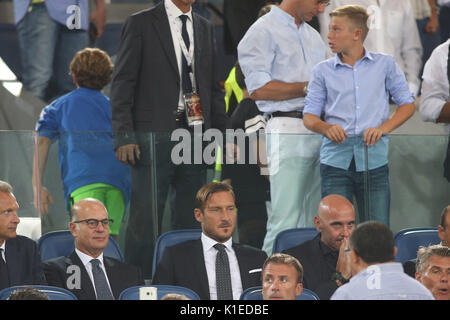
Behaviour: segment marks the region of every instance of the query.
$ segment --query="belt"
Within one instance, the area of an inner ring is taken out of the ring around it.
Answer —
[[[286,117],[297,118],[302,119],[303,117],[303,113],[302,111],[298,111],[284,112],[276,111],[278,112],[274,112],[271,114],[270,115],[271,119],[273,117]]]

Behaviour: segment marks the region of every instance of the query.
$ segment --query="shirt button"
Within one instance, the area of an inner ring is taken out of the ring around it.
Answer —
[[[359,86],[356,86],[356,89],[359,89]]]
[[[358,69],[354,69],[354,72],[358,71],[356,70]]]
[[[356,106],[356,109],[360,109],[360,106]]]

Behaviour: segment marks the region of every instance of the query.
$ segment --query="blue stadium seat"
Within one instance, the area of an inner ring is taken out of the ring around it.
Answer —
[[[428,246],[434,244],[439,244],[441,240],[439,239],[438,232],[437,228],[426,227],[422,228],[412,228],[404,229],[398,232],[395,236],[395,245],[398,250],[395,261],[403,263],[409,260],[417,258],[417,252],[420,246]]]
[[[164,233],[158,237],[155,247],[152,266],[152,279],[154,276],[155,270],[163,255],[165,248],[185,241],[199,239],[201,235],[202,229],[186,229],[184,230],[175,230]]]
[[[159,301],[164,295],[171,293],[181,294],[192,300],[201,300],[197,293],[190,289],[184,287],[167,285],[152,285],[148,286],[136,286],[128,288],[121,292],[119,296],[118,300],[139,300],[139,292],[141,287],[157,287],[157,297]]]
[[[244,290],[240,297],[240,300],[262,300],[262,287],[258,286],[260,287],[254,287]],[[299,296],[296,297],[296,300],[320,300],[318,296],[312,291],[308,289],[304,288]]]
[[[47,233],[41,236],[38,240],[38,245],[42,261],[45,261],[62,256],[68,256],[72,253],[75,248],[74,238],[71,233],[67,229],[62,231],[56,231]],[[117,243],[112,237],[109,237],[108,244],[104,251],[104,255],[110,257],[115,258],[123,262],[124,260],[123,256]]]
[[[71,292],[65,289],[57,287],[50,286],[34,285],[29,285],[25,286],[16,286],[5,288],[0,291],[0,300],[7,300],[12,292],[16,290],[31,287],[35,288],[41,291],[47,295],[52,300],[78,300],[76,296]]]
[[[282,231],[276,236],[273,247],[273,253],[280,253],[284,250],[291,248],[314,238],[319,232],[315,228],[293,228],[295,229],[290,229]]]

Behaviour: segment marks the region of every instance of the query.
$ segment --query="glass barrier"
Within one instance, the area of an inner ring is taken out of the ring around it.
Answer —
[[[245,136],[240,132],[222,139],[220,132],[212,131],[202,136],[191,136],[187,130],[172,134],[141,134],[136,137],[140,147],[140,158],[137,165],[125,173],[131,179],[130,188],[131,200],[127,208],[119,231],[118,242],[127,261],[143,268],[145,278],[151,279],[153,249],[158,235],[173,229],[199,228],[200,224],[194,218],[194,200],[196,192],[204,182],[227,180],[234,187],[238,212],[238,221],[233,240],[260,247],[266,232],[267,212],[271,213],[269,171],[276,172],[278,165],[285,165],[282,158],[286,157],[295,163],[301,162],[308,169],[306,201],[297,203],[307,212],[305,220],[299,222],[301,226],[313,227],[313,220],[320,197],[321,178],[320,174],[319,153],[322,137],[317,135],[277,135]],[[114,157],[111,133],[76,132],[61,134],[59,141],[50,145],[43,175],[34,175],[52,196],[55,203],[48,206],[48,215],[36,210],[32,184],[33,178],[33,160],[37,151],[35,147],[37,140],[33,131],[0,131],[0,140],[2,148],[1,179],[11,184],[20,207],[19,214],[25,228],[27,218],[40,219],[41,234],[57,230],[68,229],[69,216],[68,201],[64,195],[60,164],[62,159],[65,176],[69,173],[75,177],[85,174],[83,167],[95,166],[99,172],[109,165],[104,160],[95,164],[96,155],[102,154],[101,159],[107,154]],[[449,139],[448,135],[390,135],[388,149],[388,159],[390,190],[390,227],[394,233],[409,227],[434,227],[438,225],[442,209],[449,204],[450,194],[449,182],[443,177],[443,166]],[[361,137],[349,137],[348,142],[356,150],[361,150],[361,158],[355,162],[370,168],[378,155],[365,147]],[[355,203],[358,221],[363,220],[358,213],[370,206],[368,198],[368,183],[363,173],[363,203]],[[291,171],[288,175],[280,176],[288,187],[280,192],[288,194],[298,175]],[[278,149],[279,143],[286,139],[295,141],[296,148]],[[19,231],[38,240],[40,233],[31,234],[29,230]],[[226,151],[221,166],[216,155],[221,153],[220,149]],[[58,156],[59,150],[69,151],[70,158]],[[269,151],[270,165],[267,167],[266,143]],[[73,164],[80,172],[73,172]],[[232,147],[233,142],[238,145],[237,149]],[[220,141],[218,149],[216,141]],[[115,171],[109,174],[119,174]]]

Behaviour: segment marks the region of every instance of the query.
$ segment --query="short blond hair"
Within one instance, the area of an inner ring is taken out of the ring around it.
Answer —
[[[13,191],[13,190],[12,186],[8,183],[4,181],[0,180],[0,192],[7,193],[12,193]]]
[[[346,5],[337,8],[330,13],[330,17],[347,17],[350,21],[354,28],[361,29],[362,31],[362,42],[366,39],[369,29],[367,23],[369,16],[368,12],[364,7],[356,5]]]

